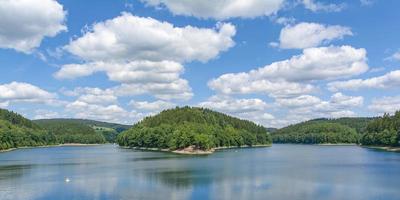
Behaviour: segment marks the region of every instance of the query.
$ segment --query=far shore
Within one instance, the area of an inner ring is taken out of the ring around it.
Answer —
[[[178,154],[191,155],[209,155],[215,152],[215,151],[227,149],[246,148],[253,148],[270,147],[273,145],[271,144],[267,144],[265,145],[256,145],[248,146],[250,145],[235,146],[231,146],[217,147],[207,150],[203,150],[192,147],[189,147],[182,149],[173,150],[173,151],[169,149],[149,148],[143,147],[120,147],[122,148],[139,150],[150,151],[166,152]]]
[[[395,147],[379,146],[364,146],[362,145],[361,147],[369,148],[371,149],[382,150],[392,152],[400,152],[400,147]]]
[[[13,148],[2,150],[0,150],[0,153],[5,152],[7,152],[20,149],[25,149],[38,148],[42,148],[59,147],[65,147],[72,146],[70,147],[77,146],[90,146],[103,145],[101,144],[90,144],[74,143],[67,143],[63,144],[48,145],[36,146],[28,146]]]

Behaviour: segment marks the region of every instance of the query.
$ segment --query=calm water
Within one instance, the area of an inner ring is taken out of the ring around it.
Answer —
[[[118,148],[112,145],[88,147],[64,147],[25,149],[4,153],[0,153],[0,199],[11,199],[15,200],[32,199],[44,199],[48,200],[61,199],[179,199],[270,199],[278,200],[313,199],[327,200],[332,199],[345,199],[358,200],[380,199],[385,200],[400,199],[400,153],[393,153],[370,150],[352,146],[335,147],[298,145],[275,145],[271,148],[239,149],[221,151],[209,156],[186,156],[155,152],[144,152]],[[70,181],[66,182],[67,177]]]

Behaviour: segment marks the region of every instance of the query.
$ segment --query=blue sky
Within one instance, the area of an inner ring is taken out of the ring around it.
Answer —
[[[0,107],[16,111],[31,119],[63,117],[86,118],[129,124],[167,108],[186,105],[206,107],[272,127],[280,127],[297,122],[320,117],[374,116],[400,109],[400,24],[399,1],[358,0],[350,1],[294,0],[255,0],[251,1],[235,0],[226,1],[122,0],[83,1],[73,0],[44,0],[39,4],[34,0],[0,1]]]

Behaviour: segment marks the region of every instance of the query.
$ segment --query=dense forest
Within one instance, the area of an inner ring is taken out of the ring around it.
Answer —
[[[55,136],[47,131],[42,129],[37,125],[31,121],[18,114],[4,109],[0,109],[0,150],[28,146],[39,146],[43,145],[58,144]]]
[[[103,135],[107,142],[112,143],[116,142],[116,138],[118,134],[128,129],[132,126],[113,123],[102,122],[93,120],[83,119],[65,119],[61,118],[59,119],[48,119],[34,120],[34,122],[39,124],[42,123],[47,123],[45,124],[52,123],[77,123],[85,125],[90,127],[95,130],[94,131]]]
[[[120,146],[141,147],[167,149],[173,150],[193,146],[205,150],[216,147],[229,146],[233,146],[269,144],[272,142],[270,136],[265,127],[257,125],[252,122],[236,118],[217,112],[208,109],[192,107],[177,108],[162,111],[160,114],[146,118],[136,124],[130,129],[120,134],[117,140]]]
[[[76,143],[89,144],[104,143],[106,142],[105,138],[102,134],[97,132],[91,127],[81,123],[73,121],[53,120],[41,120],[35,122],[42,128],[55,136],[57,140],[57,142],[62,144],[67,143]]]
[[[383,116],[376,119],[372,121],[367,125],[366,130],[361,139],[361,145],[388,146],[400,146],[400,111],[397,111],[392,117],[388,114],[384,114]]]
[[[345,125],[338,123],[329,122],[325,120],[312,120],[310,121],[304,122],[286,127],[278,130],[272,134],[273,142],[276,143],[289,143],[312,144],[320,144],[329,143],[333,144],[344,143],[359,143],[359,135],[355,129]]]

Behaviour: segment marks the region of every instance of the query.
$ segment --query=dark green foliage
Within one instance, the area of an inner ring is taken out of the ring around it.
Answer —
[[[368,123],[375,119],[376,118],[360,117],[346,117],[342,118],[332,119],[322,118],[311,120],[310,121],[322,122],[337,123],[353,128],[360,134],[365,132],[366,126],[367,128]]]
[[[43,119],[39,120],[34,120],[34,122],[39,124],[42,123],[46,123],[50,122],[57,123],[69,123],[71,122],[83,124],[93,128],[95,131],[103,135],[107,142],[112,143],[116,142],[116,139],[117,135],[123,131],[127,130],[132,126],[113,123],[102,122],[93,120],[81,119]]]
[[[41,127],[46,130],[50,133],[56,136],[58,142],[63,144],[64,143],[81,143],[86,144],[105,143],[105,139],[103,135],[94,131],[94,129],[84,124],[78,122],[70,121],[62,121],[50,120],[48,121],[37,121],[36,123]]]
[[[124,146],[158,148],[167,148],[173,150],[187,147],[193,145],[201,149],[209,149],[214,147],[229,146],[235,146],[265,144],[270,144],[272,139],[264,127],[255,124],[249,121],[239,119],[207,109],[191,107],[186,107],[178,108],[166,110],[155,116],[145,118],[130,129],[119,135],[117,140],[120,146]]]
[[[341,143],[358,143],[359,139],[359,135],[354,128],[349,127],[338,123],[332,123],[324,121],[317,120],[313,120],[289,126],[278,130],[272,134],[273,141],[277,143],[289,143],[312,144],[319,144],[330,143],[334,144]]]
[[[397,111],[392,117],[388,114],[384,114],[383,116],[376,119],[370,122],[367,127],[365,133],[360,141],[363,145],[367,145],[390,146],[400,146],[400,111]]]
[[[18,114],[0,108],[0,150],[3,150],[13,148],[29,146],[39,146],[53,144],[57,143],[55,136],[53,134],[49,133],[27,119]]]

